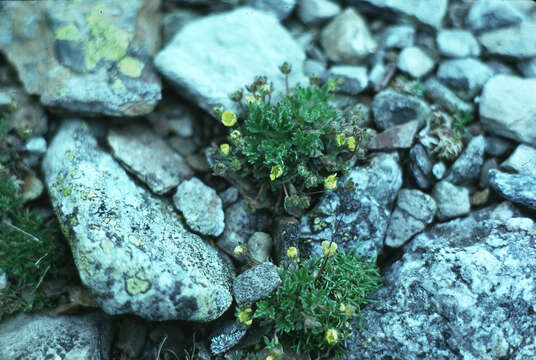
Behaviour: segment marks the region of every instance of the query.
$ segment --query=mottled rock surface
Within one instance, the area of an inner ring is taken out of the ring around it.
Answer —
[[[43,163],[43,169],[48,190],[63,231],[69,242],[82,283],[86,286],[104,311],[110,314],[122,314],[129,313],[153,320],[166,320],[177,319],[207,321],[217,318],[230,306],[232,299],[230,291],[233,274],[232,267],[216,249],[194,234],[188,232],[181,224],[170,203],[154,196],[136,184],[113,158],[102,150],[86,124],[73,120],[64,123],[50,145]]]
[[[440,221],[460,216],[467,215],[470,211],[470,206],[469,191],[464,187],[454,185],[447,181],[443,180],[443,181],[436,183],[432,192],[432,196],[435,200],[438,208],[437,217]]]
[[[374,98],[372,105],[372,110],[374,117],[374,121],[378,128],[382,130],[414,120],[418,121],[419,125],[423,125],[430,113],[430,110],[427,104],[423,101],[407,95],[388,89],[377,94]]]
[[[492,168],[489,172],[489,181],[492,188],[503,197],[511,201],[528,207],[536,210],[536,176],[504,173]]]
[[[233,286],[233,294],[238,305],[242,308],[247,305],[251,305],[257,301],[267,297],[278,287],[281,282],[276,266],[270,262],[264,262],[245,271],[236,277]]]

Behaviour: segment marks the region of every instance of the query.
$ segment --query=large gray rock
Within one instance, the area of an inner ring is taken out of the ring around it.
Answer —
[[[0,324],[0,359],[21,359],[30,360],[53,359],[77,359],[108,360],[109,356],[113,334],[111,319],[102,314],[96,313],[80,316],[53,316],[41,314],[35,314],[29,315],[22,313]]]
[[[511,201],[528,207],[532,209],[536,210],[536,176],[521,174],[510,174],[499,171],[495,169],[491,169],[489,172],[489,182],[492,188],[501,196]]]
[[[197,178],[195,177],[184,181],[177,187],[177,191],[173,198],[176,208],[180,210],[191,229],[205,235],[218,236],[223,232],[225,224],[224,221],[224,213],[221,200],[216,191],[206,185]]]
[[[536,148],[524,144],[520,144],[508,158],[501,164],[501,168],[510,171],[515,172],[520,174],[536,176]]]
[[[287,18],[292,12],[295,6],[296,6],[297,0],[245,0],[246,5],[250,6],[258,10],[270,13],[276,16],[279,20],[283,20]]]
[[[376,51],[377,47],[377,43],[372,36],[365,21],[361,15],[351,8],[347,9],[330,22],[322,31],[320,41],[327,57],[332,61],[346,63],[354,63],[362,59],[367,57]]]
[[[528,59],[536,56],[536,36],[534,36],[534,30],[536,26],[536,22],[525,21],[518,25],[485,32],[478,36],[478,40],[488,53],[508,58],[519,60]]]
[[[399,54],[397,66],[399,70],[407,73],[413,77],[416,78],[422,77],[431,71],[435,65],[433,60],[422,50],[418,47],[412,46],[403,49],[401,53]]]
[[[440,65],[437,72],[437,78],[451,89],[461,98],[465,100],[470,100],[479,93],[484,85],[494,74],[492,69],[480,61],[472,58],[468,58],[464,59],[458,59],[443,61]]]
[[[385,245],[392,247],[399,247],[403,245],[415,235],[425,229],[426,226],[432,222],[437,208],[435,201],[431,196],[418,190],[406,189],[401,189],[399,192],[395,209],[392,214],[385,238]]]
[[[443,56],[455,58],[474,57],[480,57],[480,47],[475,37],[469,31],[454,29],[446,29],[440,31],[437,36],[436,40],[439,52]]]
[[[308,25],[313,25],[321,23],[334,17],[338,15],[341,11],[341,7],[335,2],[328,0],[301,0],[299,4],[297,14],[301,21]]]
[[[435,184],[432,192],[432,196],[436,202],[438,207],[437,218],[441,221],[452,218],[469,214],[470,210],[470,204],[469,191],[464,187],[454,185],[447,181],[443,180]]]
[[[534,126],[534,120],[536,117],[536,101],[534,101],[534,94],[536,94],[536,79],[524,79],[512,76],[498,75],[488,81],[483,88],[479,107],[480,121],[484,129],[494,134],[502,136],[531,145],[536,143],[536,126]]]
[[[349,353],[347,360],[369,359],[376,360],[391,358],[412,360],[423,359],[493,359],[506,358],[516,360],[530,359],[534,356],[536,346],[532,340],[536,335],[536,326],[533,307],[536,302],[536,285],[532,277],[536,269],[536,250],[534,238],[526,228],[534,223],[529,218],[514,218],[506,222],[484,221],[473,216],[436,225],[428,231],[418,235],[409,243],[402,259],[393,264],[383,278],[384,286],[373,295],[374,302],[366,306],[363,312],[363,327],[355,330],[348,343]]]
[[[69,242],[81,280],[105,312],[113,315],[130,313],[153,320],[167,320],[176,319],[208,321],[218,318],[230,305],[232,300],[230,291],[233,275],[232,267],[218,251],[196,235],[188,232],[182,225],[170,203],[154,196],[146,190],[138,186],[112,157],[99,148],[97,141],[86,124],[78,121],[66,121],[52,141],[43,163],[43,170],[51,199],[63,231]]]
[[[259,75],[266,75],[280,95],[284,88],[284,77],[278,68],[285,61],[293,66],[289,81],[291,87],[300,81],[305,84],[303,73],[303,63],[305,55],[302,49],[292,38],[285,28],[281,26],[275,17],[249,7],[242,7],[233,11],[209,16],[190,22],[181,29],[167,46],[156,55],[155,65],[158,69],[182,95],[190,98],[199,106],[212,114],[214,106],[220,106],[238,112],[240,107],[229,99],[229,94],[248,85]]]
[[[486,30],[490,30],[520,23],[523,19],[523,15],[515,6],[512,1],[496,0],[476,0],[472,6],[466,18],[466,23],[468,27],[477,32]]]
[[[105,3],[95,0],[79,2],[74,6],[66,6],[63,2],[51,1],[21,2],[3,2],[2,22],[10,22],[10,41],[0,44],[0,48],[15,67],[26,91],[30,94],[39,96],[43,105],[67,111],[94,115],[101,114],[118,117],[137,116],[150,113],[161,98],[161,87],[159,79],[152,70],[150,58],[160,46],[158,0],[144,1],[138,0],[116,3]]]
[[[112,130],[108,134],[107,139],[112,151],[113,156],[123,164],[127,170],[131,172],[140,180],[145,183],[155,193],[159,195],[165,194],[174,188],[183,180],[189,178],[193,175],[193,171],[189,168],[182,156],[178,154],[161,138],[149,128],[138,125],[132,125],[124,128]]]
[[[443,18],[447,11],[448,5],[448,0],[435,0],[432,7],[428,0],[354,0],[350,1],[358,6],[366,5],[373,8],[375,16],[383,16],[387,15],[399,19],[401,16],[416,20],[422,24],[429,26],[436,30],[440,28],[442,23]]]
[[[374,98],[372,105],[372,110],[374,117],[374,121],[377,127],[382,130],[414,120],[418,120],[419,126],[423,125],[430,114],[430,108],[424,101],[410,96],[387,89],[377,94]]]
[[[357,254],[371,259],[382,252],[384,239],[387,229],[393,203],[402,184],[402,174],[397,153],[379,153],[373,157],[368,165],[354,168],[338,181],[338,188],[333,191],[326,191],[316,206],[305,216],[301,218],[299,234],[301,241],[309,246],[308,252],[318,255],[322,254],[321,241],[335,241],[343,251],[356,248]],[[281,250],[285,251],[290,244],[285,244]]]
[[[483,135],[479,135],[471,139],[463,153],[458,157],[451,167],[445,179],[446,180],[453,184],[464,184],[473,182],[479,178],[481,168],[484,162],[484,155],[486,143]]]

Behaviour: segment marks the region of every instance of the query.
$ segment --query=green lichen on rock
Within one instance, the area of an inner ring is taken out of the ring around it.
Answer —
[[[85,63],[87,70],[91,70],[102,60],[118,61],[126,55],[129,44],[129,37],[127,32],[105,21],[102,16],[102,5],[96,5],[87,17],[87,21],[90,28],[92,38],[85,44]]]
[[[150,282],[140,279],[136,277],[133,277],[126,280],[126,289],[128,293],[132,296],[134,296],[138,294],[147,292],[149,290],[150,286]]]
[[[127,56],[120,61],[118,65],[119,65],[119,70],[124,74],[130,77],[136,78],[140,76],[142,72],[144,67],[144,62],[140,61],[135,58],[128,56]]]
[[[68,23],[70,24],[63,25],[56,30],[55,35],[56,39],[61,40],[76,41],[80,41],[82,38],[80,32],[76,26],[72,23]]]

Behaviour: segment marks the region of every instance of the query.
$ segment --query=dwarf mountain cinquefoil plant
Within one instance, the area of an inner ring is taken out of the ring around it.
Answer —
[[[290,261],[278,267],[282,282],[273,294],[268,298],[257,302],[255,312],[250,308],[238,310],[236,314],[237,320],[248,327],[257,319],[260,319],[262,325],[269,326],[273,334],[272,340],[268,341],[272,349],[269,359],[279,359],[283,353],[281,346],[274,346],[284,339],[296,353],[307,353],[314,359],[338,359],[345,351],[345,341],[350,334],[352,325],[359,326],[361,307],[368,302],[367,297],[380,285],[381,277],[374,262],[365,262],[352,251],[347,252],[337,251],[337,243],[324,241],[322,245],[324,252],[323,257],[312,257],[300,263],[298,251],[295,247],[289,248],[286,254]]]
[[[287,213],[297,216],[310,206],[310,195],[321,187],[329,191],[337,187],[337,179],[341,172],[347,170],[346,163],[359,149],[364,140],[365,132],[357,126],[357,119],[348,121],[329,103],[333,93],[337,86],[336,81],[332,80],[320,87],[314,82],[308,87],[298,86],[292,89],[288,89],[288,76],[291,70],[290,66],[286,63],[279,67],[286,79],[286,93],[278,102],[272,101],[272,85],[265,76],[258,76],[253,83],[245,88],[250,93],[246,97],[241,89],[230,95],[231,99],[239,104],[242,111],[239,117],[231,111],[220,108],[215,109],[223,124],[230,129],[227,141],[219,146],[213,167],[215,174],[223,176],[231,173],[253,185],[257,192],[250,195],[255,198],[253,204],[262,196],[269,192],[274,193],[281,200]]]

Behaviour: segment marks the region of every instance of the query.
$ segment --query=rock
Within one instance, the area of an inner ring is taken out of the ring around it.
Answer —
[[[378,128],[382,130],[414,120],[417,120],[420,126],[424,125],[425,121],[430,114],[430,110],[427,104],[423,101],[410,96],[387,89],[377,94],[374,98],[372,105],[372,110],[374,118],[374,122]]]
[[[44,190],[44,186],[41,180],[33,174],[28,174],[30,175],[25,176],[22,188],[22,202],[26,202],[34,200],[40,197]]]
[[[168,139],[168,143],[170,147],[181,155],[187,158],[189,156],[195,153],[198,149],[196,142],[192,139],[186,139],[176,136],[174,136]]]
[[[189,155],[186,157],[186,161],[189,166],[195,171],[200,172],[207,172],[211,169],[204,154],[196,153]]]
[[[437,208],[435,201],[432,197],[418,190],[402,189],[398,193],[397,204],[392,214],[385,240],[385,245],[392,247],[401,247],[416,234],[424,230],[426,226],[432,222]]]
[[[113,344],[130,358],[138,358],[142,351],[147,338],[148,328],[144,321],[140,319],[132,317],[133,318],[124,318],[120,320],[119,329],[117,336],[117,341]]]
[[[198,119],[192,107],[182,102],[170,98],[166,98],[158,105],[154,112],[148,115],[147,118],[158,135],[162,137],[167,137],[174,134],[184,138],[191,138],[194,134],[194,123],[198,122]]]
[[[250,256],[256,261],[260,263],[270,260],[271,251],[272,247],[272,239],[270,235],[264,232],[254,232],[248,240],[247,247]]]
[[[466,359],[499,358],[530,359],[534,353],[534,312],[532,306],[535,302],[536,289],[532,276],[536,270],[534,237],[527,232],[497,221],[486,221],[469,218],[464,221],[457,219],[444,224],[438,224],[426,232],[418,235],[407,246],[408,252],[390,267],[383,278],[384,286],[374,294],[374,302],[366,306],[362,314],[362,327],[356,329],[349,338],[347,360],[368,359],[376,360],[389,358],[410,359],[426,358],[433,359]]]
[[[165,45],[169,43],[178,31],[190,22],[198,19],[203,15],[199,11],[183,8],[177,8],[163,14],[162,19],[162,43]]]
[[[391,0],[387,1],[383,0],[355,0],[351,1],[357,6],[363,6],[367,5],[373,8],[373,13],[377,16],[387,16],[399,20],[402,16],[411,19],[415,19],[419,22],[436,30],[440,28],[448,7],[448,0],[437,0],[434,2],[434,6],[429,6],[428,0]]]
[[[446,57],[456,58],[475,57],[480,57],[480,47],[475,37],[469,31],[454,29],[444,29],[439,32],[436,39],[438,49],[440,54]]]
[[[536,148],[528,146],[524,144],[520,144],[515,150],[502,164],[501,162],[501,168],[510,172],[514,172],[519,174],[526,175],[536,176]]]
[[[424,76],[432,70],[434,66],[434,61],[423,51],[419,47],[412,46],[403,49],[401,53],[399,54],[397,66],[399,70],[407,73],[413,77],[418,78]]]
[[[485,32],[478,36],[478,39],[480,43],[489,54],[504,57],[511,59],[520,60],[528,59],[536,56],[536,38],[534,35],[534,29],[536,25],[536,22],[530,22],[526,21],[518,25]]]
[[[469,214],[470,210],[469,191],[463,187],[454,185],[444,180],[437,183],[433,188],[432,195],[436,202],[438,207],[437,216],[438,220],[443,221],[452,218]]]
[[[187,231],[182,225],[169,202],[152,194],[136,184],[113,158],[98,147],[97,142],[87,124],[74,120],[64,122],[50,145],[43,163],[43,171],[50,196],[63,232],[68,240],[81,280],[104,311],[113,315],[129,313],[153,320],[168,320],[177,319],[201,321],[210,321],[219,317],[231,304],[232,298],[230,292],[233,275],[232,265],[215,249],[198,236]]]
[[[468,184],[478,179],[480,174],[480,170],[484,162],[485,139],[482,134],[471,139],[466,148],[463,152],[453,164],[450,169],[445,180],[453,184]]]
[[[411,147],[418,129],[418,120],[414,120],[403,124],[394,126],[375,136],[366,144],[367,148],[373,150],[383,150],[406,149]]]
[[[0,291],[1,291],[7,288],[9,284],[6,273],[5,274],[4,270],[0,269]]]
[[[167,143],[149,128],[137,125],[131,125],[126,127],[110,131],[107,137],[107,141],[111,148],[113,156],[123,164],[127,170],[134,174],[138,179],[145,183],[156,194],[161,195],[167,193],[177,186],[181,181],[192,176],[193,172],[187,165],[182,156],[173,151]]]
[[[367,166],[361,166],[353,168],[342,178],[338,182],[338,188],[334,191],[326,191],[320,199],[318,204],[305,216],[301,217],[299,236],[300,241],[307,246],[306,251],[301,250],[306,246],[299,247],[300,254],[312,254],[321,255],[323,251],[321,245],[321,241],[335,241],[342,250],[356,249],[357,255],[372,259],[377,255],[381,254],[393,203],[402,184],[402,172],[398,162],[399,158],[396,153],[379,153],[375,155]],[[291,240],[286,242],[281,250],[285,251],[293,242],[292,228],[286,234]],[[282,241],[276,238],[275,242],[277,247]]]
[[[238,343],[245,335],[247,330],[245,326],[241,324],[236,321],[226,321],[215,329],[209,336],[210,346],[212,354],[221,354],[226,352]]]
[[[0,91],[0,112],[4,112],[8,111],[11,106],[11,104],[13,100],[12,99],[7,93]]]
[[[233,11],[220,14],[207,16],[189,23],[182,28],[168,45],[158,53],[155,59],[155,66],[171,83],[180,93],[211,114],[215,105],[238,112],[240,107],[229,99],[229,94],[248,85],[260,74],[267,76],[270,81],[274,83],[275,96],[284,92],[284,77],[278,68],[286,60],[292,67],[289,82],[291,87],[304,80],[302,67],[305,55],[301,48],[292,38],[284,27],[272,16],[248,7],[242,7]]]
[[[369,56],[375,52],[377,48],[377,44],[371,34],[365,21],[360,14],[351,8],[347,8],[326,26],[322,29],[320,41],[327,57],[334,62],[343,63],[354,63]]]
[[[424,83],[424,89],[425,95],[435,103],[436,103],[442,107],[446,110],[453,114],[460,112],[463,114],[468,113],[474,113],[473,105],[464,101],[459,98],[447,87],[440,82],[434,77],[429,77]]]
[[[197,178],[193,178],[183,181],[178,187],[173,199],[175,206],[183,215],[187,224],[191,229],[204,235],[215,236],[219,236],[223,231],[225,226],[224,219],[224,214],[222,206],[222,202],[215,190],[207,186]]]
[[[504,138],[495,136],[486,136],[486,148],[485,150],[487,155],[499,157],[504,155],[513,149],[513,145],[512,142]]]
[[[315,60],[307,59],[304,63],[304,72],[307,77],[317,77],[321,79],[325,79],[326,70],[326,66],[323,62]]]
[[[236,246],[247,244],[248,239],[256,232],[265,230],[269,223],[269,219],[266,215],[259,211],[252,213],[246,211],[246,204],[244,200],[241,200],[231,205],[224,210],[225,218],[225,230],[217,242],[217,246],[229,255],[240,261],[245,261],[244,257],[236,257],[233,252]]]
[[[521,211],[512,203],[508,201],[504,201],[497,205],[488,218],[492,220],[497,220],[505,222],[514,217],[522,216]]]
[[[410,173],[417,184],[421,189],[425,189],[429,188],[432,184],[431,178],[432,170],[432,163],[425,148],[421,144],[417,144],[412,147],[409,153],[410,162],[409,167]]]
[[[536,143],[536,127],[533,126],[536,115],[536,103],[533,95],[536,94],[536,79],[522,79],[517,77],[501,75],[497,75],[488,81],[483,89],[479,105],[480,121],[485,130],[489,131],[493,134],[503,136],[520,142],[524,142],[530,145]]]
[[[470,100],[479,93],[486,82],[494,75],[492,69],[478,60],[470,58],[443,61],[439,66],[437,73],[437,78],[451,89],[461,98],[465,100]]]
[[[439,180],[443,179],[447,171],[447,168],[444,162],[442,161],[435,163],[432,168],[432,173],[434,177],[437,180]]]
[[[488,202],[489,198],[490,192],[489,188],[485,188],[484,190],[477,191],[470,195],[470,203],[472,207],[479,207],[484,205]]]
[[[24,147],[24,149],[30,153],[37,155],[43,155],[46,153],[47,149],[47,143],[44,137],[34,137],[29,139],[26,143]]]
[[[499,167],[495,158],[491,158],[486,160],[481,168],[479,186],[482,188],[487,188],[489,185],[489,170],[492,169],[498,169],[498,166]]]
[[[386,27],[379,37],[379,48],[384,50],[393,48],[400,49],[411,47],[414,45],[415,39],[416,30],[414,26],[408,25],[394,25]]]
[[[341,7],[335,2],[328,0],[301,0],[299,5],[297,14],[300,20],[304,23],[308,25],[316,25],[326,21],[338,15],[341,11]]]
[[[233,186],[231,186],[224,191],[219,194],[219,196],[222,202],[222,205],[224,208],[234,203],[238,200],[239,194],[239,192],[237,188]]]
[[[523,20],[523,14],[509,1],[485,0],[476,0],[472,6],[466,18],[466,25],[474,31],[477,32],[518,24]]]
[[[276,266],[270,262],[264,262],[245,271],[236,277],[233,286],[233,292],[236,302],[241,309],[254,303],[271,295],[271,293],[277,289],[281,282]]]
[[[286,19],[292,12],[295,6],[296,6],[297,0],[246,0],[245,3],[246,5],[261,11],[265,11],[274,15],[280,20]]]
[[[82,359],[107,360],[110,352],[113,335],[112,323],[110,319],[99,313],[94,313],[82,316],[52,316],[41,314],[33,314],[29,315],[22,313],[0,324],[0,359]]]
[[[534,210],[536,210],[536,177],[531,175],[511,174],[501,172],[495,169],[491,169],[489,172],[490,182],[491,187],[501,196],[511,201],[525,206]]]
[[[2,87],[0,90],[9,95],[12,99],[11,110],[10,114],[8,118],[10,126],[23,138],[44,136],[48,129],[48,120],[45,112],[41,105],[32,97],[27,94],[22,88],[14,87]]]
[[[363,91],[367,88],[368,84],[367,70],[366,67],[356,66],[338,65],[330,68],[326,77],[331,78],[342,79],[343,83],[337,90],[344,93],[352,95],[356,95]]]
[[[159,18],[156,14],[159,8],[159,1],[131,1],[118,4],[104,4],[96,0],[89,0],[72,7],[55,1],[46,1],[29,3],[13,2],[5,4],[3,18],[11,23],[14,41],[0,46],[7,58],[15,67],[27,93],[40,96],[41,104],[58,110],[93,115],[105,115],[119,117],[139,116],[150,113],[161,98],[161,83],[152,69],[150,58],[160,46]]]
[[[518,63],[518,67],[523,76],[528,78],[532,78],[536,77],[536,57],[530,60],[522,61]]]

